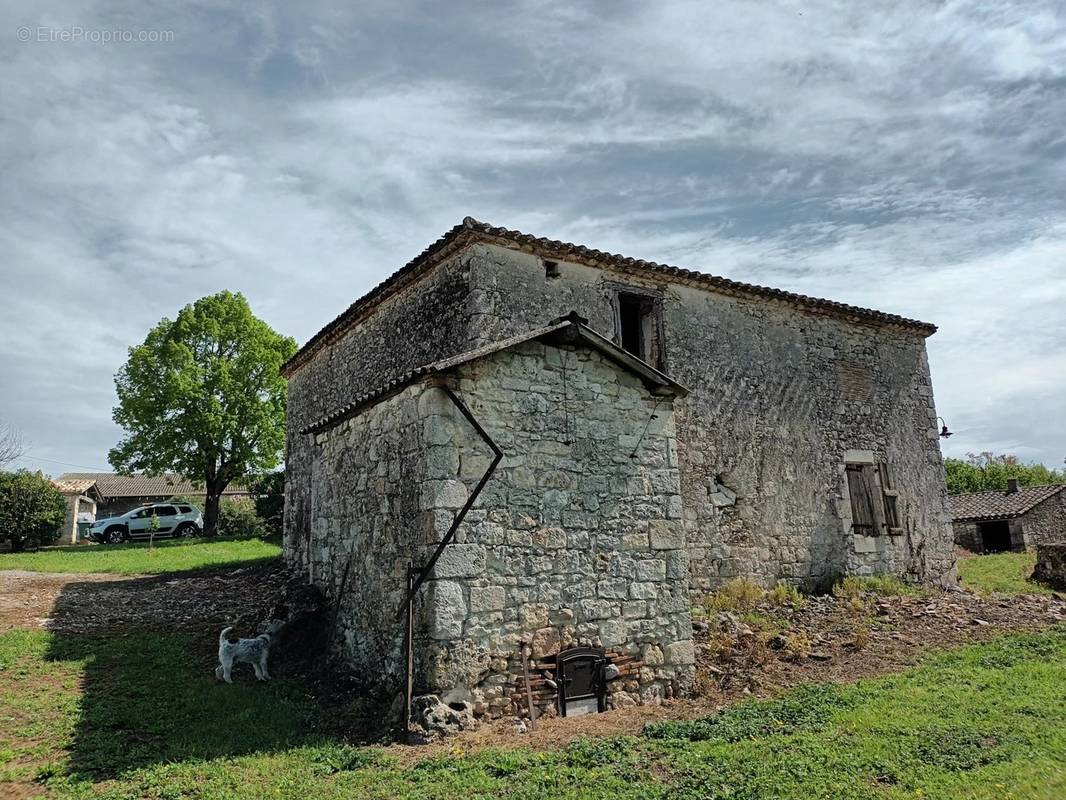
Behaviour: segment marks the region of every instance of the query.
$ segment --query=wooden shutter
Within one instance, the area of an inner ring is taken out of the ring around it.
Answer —
[[[879,531],[876,523],[873,488],[865,465],[849,464],[846,468],[851,503],[853,532],[868,536],[876,535]]]
[[[899,517],[898,502],[899,493],[894,487],[890,469],[887,464],[881,463],[879,467],[879,474],[884,506],[885,525],[889,533],[900,532],[901,526]]]

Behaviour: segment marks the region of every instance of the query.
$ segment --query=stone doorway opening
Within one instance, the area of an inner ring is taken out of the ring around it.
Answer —
[[[1004,520],[989,522],[979,523],[978,530],[981,539],[983,552],[988,553],[1008,552],[1012,550],[1012,540],[1008,521]]]

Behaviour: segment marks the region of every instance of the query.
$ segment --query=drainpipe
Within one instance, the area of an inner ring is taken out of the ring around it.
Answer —
[[[409,733],[410,725],[413,684],[413,602],[419,590],[431,572],[446,547],[451,543],[458,528],[502,459],[503,453],[467,407],[450,387],[441,384],[440,388],[470,424],[494,454],[493,460],[457,514],[453,522],[430,558],[422,567],[409,566],[406,598],[396,620],[406,617],[406,692],[405,715],[402,726],[405,733]]]

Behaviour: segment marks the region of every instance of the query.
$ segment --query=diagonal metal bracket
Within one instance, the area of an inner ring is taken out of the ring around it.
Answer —
[[[459,511],[445,535],[426,564],[421,567],[412,567],[411,571],[415,578],[409,589],[405,600],[399,611],[397,619],[402,618],[445,549],[452,541],[456,532],[503,457],[503,452],[480,424],[469,409],[449,386],[439,386],[494,454],[493,460]]]

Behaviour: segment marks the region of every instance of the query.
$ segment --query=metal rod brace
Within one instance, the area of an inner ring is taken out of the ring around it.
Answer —
[[[398,619],[406,613],[407,605],[411,603],[432,570],[444,550],[453,540],[455,533],[503,457],[503,452],[496,444],[467,407],[449,386],[439,386],[495,455],[493,460],[457,514],[449,529],[426,564],[419,568],[412,568],[412,572],[417,576],[410,588],[404,603],[399,612]]]

